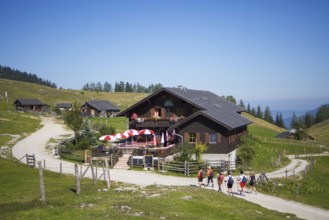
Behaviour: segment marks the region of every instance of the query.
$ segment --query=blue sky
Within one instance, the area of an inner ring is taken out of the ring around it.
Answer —
[[[104,0],[89,1],[63,0],[0,0],[0,7],[0,64],[38,75],[55,83],[59,87],[77,89],[90,82],[108,82],[113,83],[121,81],[146,85],[160,83],[168,87],[183,85],[191,89],[209,90],[219,95],[232,95],[238,100],[243,99],[246,104],[268,106],[273,110],[286,110],[290,109],[309,110],[329,102],[329,0],[243,0],[239,1],[231,0]]]

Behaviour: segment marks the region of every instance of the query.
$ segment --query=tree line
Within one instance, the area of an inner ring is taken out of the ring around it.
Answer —
[[[119,92],[146,93],[152,93],[162,88],[164,86],[160,83],[156,84],[152,84],[146,87],[138,83],[134,83],[124,82],[123,81],[117,82],[113,85],[107,81],[102,84],[101,82],[94,83],[96,82],[88,83],[86,83],[82,88],[82,90],[90,91],[103,92]]]
[[[329,104],[327,104],[319,107],[315,113],[309,112],[304,115],[297,117],[295,113],[293,113],[291,124],[291,128],[299,129],[304,128],[309,128],[314,125],[322,122],[329,119]]]
[[[57,88],[57,85],[48,80],[45,80],[41,78],[37,77],[37,75],[35,74],[33,74],[14,69],[6,66],[1,66],[0,64],[0,78],[6,79],[19,81],[33,83],[50,87],[55,88]]]
[[[297,117],[295,113],[293,113],[292,118],[292,120],[290,124],[290,128],[293,128],[298,130],[301,129],[309,128],[314,125],[329,119],[329,104],[328,104],[320,106],[315,112],[309,112],[304,115]],[[256,117],[264,120],[272,124],[274,124],[282,128],[287,128],[284,123],[283,119],[282,114],[277,112],[276,115],[275,119],[273,119],[271,111],[269,106],[265,106],[265,111],[262,111],[262,110],[259,104],[257,108],[253,107],[252,108],[248,102],[247,108],[245,105],[242,99],[241,99],[238,105],[243,108],[250,114]],[[232,96],[226,96],[228,97],[223,97],[237,105],[236,99]]]
[[[269,106],[266,106],[264,112],[261,108],[260,105],[257,105],[257,108],[253,107],[252,108],[248,102],[247,106],[246,108],[244,101],[241,99],[238,104],[236,100],[233,96],[229,95],[231,96],[223,97],[225,98],[235,104],[236,104],[242,108],[246,109],[247,112],[255,117],[259,118],[268,122],[276,125],[279,127],[286,128],[285,124],[284,123],[283,118],[281,113],[277,113],[275,119],[273,119],[271,111]]]

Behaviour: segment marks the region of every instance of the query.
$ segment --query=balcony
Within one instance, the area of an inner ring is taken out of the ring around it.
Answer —
[[[180,118],[176,117],[178,118],[138,118],[129,122],[129,127],[135,127],[136,129],[143,128],[167,128],[176,123],[180,120],[182,119],[182,117]]]

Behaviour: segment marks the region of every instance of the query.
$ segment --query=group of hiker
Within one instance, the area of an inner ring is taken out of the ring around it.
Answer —
[[[233,188],[234,183],[234,179],[231,172],[229,170],[226,177],[224,175],[219,169],[216,178],[218,186],[218,192],[223,192],[222,186],[225,184],[227,185],[227,190],[228,194],[233,196],[234,195]],[[245,175],[243,171],[241,169],[240,174],[240,176],[236,179],[239,183],[241,189],[240,191],[240,195],[245,196],[245,188],[248,183],[250,191],[251,192],[256,192],[255,183],[256,185],[256,178],[254,174],[252,172],[249,177],[249,178]],[[208,187],[210,183],[212,188],[214,188],[214,180],[215,174],[211,166],[209,166],[207,172],[206,177],[207,175],[207,182],[206,186],[203,182],[204,177],[205,179],[205,175],[201,167],[200,168],[198,174],[198,182],[200,187],[205,186],[203,187]]]

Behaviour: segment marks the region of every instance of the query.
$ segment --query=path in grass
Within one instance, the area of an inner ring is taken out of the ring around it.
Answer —
[[[52,157],[51,153],[44,149],[51,138],[58,139],[63,137],[63,135],[73,134],[71,130],[66,130],[62,124],[58,124],[53,118],[43,118],[42,122],[44,126],[40,129],[26,138],[20,141],[14,146],[12,151],[15,158],[20,159],[27,154],[35,154],[36,160],[42,162],[46,161],[46,169],[56,172],[60,172],[60,165],[62,162],[62,172],[66,174],[74,174],[74,163],[59,160]],[[283,212],[296,214],[298,217],[306,219],[329,219],[329,211],[294,202],[263,194],[259,193],[255,194],[248,194],[244,197],[237,195],[238,197],[267,208]],[[197,186],[197,178],[165,176],[157,174],[150,171],[144,172],[112,169],[110,170],[111,180],[114,181],[123,182],[143,186],[151,185],[154,184],[178,186]],[[288,175],[292,175],[293,172],[298,173],[304,169],[307,162],[303,160],[291,158],[292,162],[288,166],[274,172],[266,174],[268,178],[277,178],[286,176],[285,170],[289,170]],[[91,173],[90,170],[86,173],[85,177],[91,178]],[[238,190],[238,184],[234,184],[236,193]],[[21,162],[26,163],[25,158]],[[214,190],[216,188],[208,188]]]

